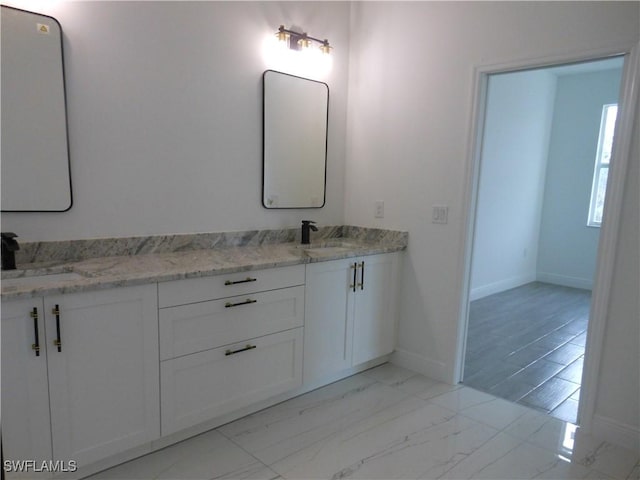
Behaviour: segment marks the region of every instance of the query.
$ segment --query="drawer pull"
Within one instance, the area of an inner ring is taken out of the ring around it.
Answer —
[[[350,267],[352,270],[353,268],[353,283],[349,285],[349,288],[352,289],[353,292],[356,292],[356,286],[357,269],[358,265],[357,263],[353,263]]]
[[[226,350],[225,355],[228,356],[239,353],[257,348],[257,347],[258,346],[254,345],[247,344],[244,348],[236,350]]]
[[[225,304],[225,308],[230,308],[245,305],[256,303],[257,303],[257,300],[255,300],[247,299],[246,301],[237,303],[231,303],[229,302]]]
[[[257,281],[257,278],[255,278],[247,277],[247,278],[243,280],[235,281],[227,280],[224,285],[226,286],[238,284],[253,282]]]
[[[32,344],[32,348],[35,352],[35,356],[40,356],[39,334],[38,323],[38,311],[35,306],[30,314],[31,318],[33,318],[34,322],[34,337],[35,343]]]
[[[52,313],[55,317],[56,323],[56,337],[57,337],[53,342],[53,344],[57,347],[57,351],[60,352],[62,351],[61,348],[62,343],[61,342],[60,316],[60,310],[59,305],[55,305],[55,308],[52,309]]]

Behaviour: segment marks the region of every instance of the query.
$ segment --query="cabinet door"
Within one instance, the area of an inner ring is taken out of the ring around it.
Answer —
[[[396,264],[398,258],[393,254],[386,254],[358,258],[358,286],[354,299],[353,366],[392,352],[395,345],[395,311],[397,284]]]
[[[352,314],[350,310],[353,306],[349,299],[353,292],[355,260],[347,259],[311,264],[307,265],[306,276],[304,344],[304,363],[303,376],[305,384],[312,384],[351,366],[352,354]]]
[[[43,303],[41,297],[32,299],[2,302],[1,379],[2,389],[2,447],[5,461],[18,460],[34,460],[38,462],[52,459],[46,348],[43,316]],[[32,347],[36,342],[36,331],[40,347],[39,353]],[[31,317],[35,307],[38,319]],[[8,474],[8,478],[13,478],[13,474]]]
[[[156,284],[59,296],[45,298],[53,448],[54,457],[60,459],[73,459],[81,466],[155,439],[159,437],[159,365]],[[53,342],[58,338],[56,314],[51,312],[57,305],[59,310],[59,324],[60,352]]]
[[[162,434],[166,435],[231,412],[300,386],[302,382],[302,327],[269,335],[243,342],[163,361],[161,367],[162,395]]]

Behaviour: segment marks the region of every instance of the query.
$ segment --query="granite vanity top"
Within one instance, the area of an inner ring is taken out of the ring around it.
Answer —
[[[199,248],[201,241],[185,242],[181,235],[180,251],[165,251],[172,249],[154,247],[148,252],[138,250],[134,255],[126,249],[109,251],[124,254],[99,256],[83,253],[90,258],[69,259],[67,254],[52,255],[43,262],[35,255],[31,263],[18,263],[19,270],[2,272],[1,295],[3,299],[25,298],[55,294],[69,293],[216,275],[253,270],[399,251],[407,248],[407,233],[357,227],[337,227],[341,229],[336,236],[336,226],[327,231],[315,237],[311,245],[304,246],[293,241],[277,243],[262,240],[269,238],[291,240],[290,236],[295,236],[295,230],[283,237],[257,234],[261,241],[255,241],[256,235],[248,235],[249,241],[237,242],[233,236],[210,248]],[[191,237],[201,240],[202,233]],[[354,236],[341,236],[351,232]],[[346,228],[356,229],[349,232]],[[242,232],[246,240],[246,232]]]

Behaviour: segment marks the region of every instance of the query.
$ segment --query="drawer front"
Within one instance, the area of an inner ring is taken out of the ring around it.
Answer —
[[[228,346],[161,362],[161,389],[162,435],[166,435],[231,412],[300,386],[302,382],[302,349],[303,327]]]
[[[161,309],[159,313],[160,333],[160,358],[164,360],[213,348],[302,326],[304,315],[304,286],[298,286],[248,295]]]
[[[158,284],[159,298],[159,307],[162,308],[212,300],[258,292],[300,285],[304,285],[305,277],[304,265],[294,265],[292,266],[250,271],[207,277],[164,282]]]

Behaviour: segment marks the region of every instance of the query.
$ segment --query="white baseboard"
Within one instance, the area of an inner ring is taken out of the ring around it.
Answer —
[[[391,357],[391,363],[410,370],[414,371],[432,379],[447,383],[451,383],[445,364],[412,352],[401,349],[396,349]]]
[[[599,415],[594,415],[590,433],[592,437],[606,441],[610,443],[615,444],[640,453],[640,428],[636,426],[625,424],[613,419]]]
[[[535,273],[524,275],[501,280],[493,283],[472,288],[470,292],[470,296],[469,300],[472,301],[494,294],[530,283],[536,281],[537,277]]]
[[[576,288],[592,290],[593,285],[593,279],[589,279],[544,272],[537,272],[537,281],[558,285]]]

